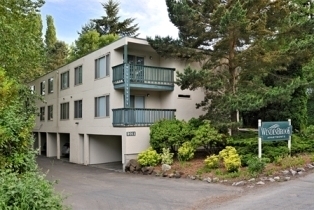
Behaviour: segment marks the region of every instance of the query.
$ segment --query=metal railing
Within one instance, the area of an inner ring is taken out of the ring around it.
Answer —
[[[157,85],[168,85],[173,86],[174,84],[174,73],[175,69],[173,68],[166,68],[150,66],[138,65],[133,65],[129,64],[130,66],[130,83],[141,83]],[[119,84],[124,83],[124,64],[121,64],[113,67],[113,84]]]
[[[157,121],[161,120],[162,119],[174,119],[175,115],[175,109],[154,109],[134,108],[121,108],[117,109],[113,109],[113,126],[117,127],[136,126],[149,126]]]

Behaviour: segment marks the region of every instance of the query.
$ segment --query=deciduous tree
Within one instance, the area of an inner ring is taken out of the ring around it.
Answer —
[[[8,76],[13,77],[22,82],[28,81],[38,76],[42,73],[42,66],[44,50],[42,35],[42,25],[39,10],[44,3],[44,0],[36,0],[32,1],[24,0],[13,0],[9,1],[5,0],[0,0],[0,65],[4,68]]]

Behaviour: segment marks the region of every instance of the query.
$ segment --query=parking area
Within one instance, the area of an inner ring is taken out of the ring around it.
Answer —
[[[237,195],[242,193],[243,189],[217,184],[210,184],[199,181],[195,181],[187,179],[173,179],[150,176],[120,173],[98,167],[79,165],[60,160],[49,158],[42,156],[37,156],[37,162],[43,173],[48,172],[46,178],[51,181],[58,180],[58,184],[55,185],[55,189],[67,197],[65,204],[71,206],[73,210],[82,210],[91,209],[95,210],[112,209],[135,209],[139,210],[154,209],[206,209],[207,203],[218,199],[216,197],[228,197]]]

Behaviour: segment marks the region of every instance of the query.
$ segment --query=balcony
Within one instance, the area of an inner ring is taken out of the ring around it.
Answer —
[[[113,109],[113,126],[116,127],[140,127],[149,126],[158,121],[162,119],[174,119],[175,115],[175,109],[154,109],[132,108],[121,108],[119,109]]]
[[[174,88],[174,74],[175,68],[166,68],[149,66],[139,65],[133,65],[129,64],[130,66],[130,89],[143,89],[147,90],[166,91],[172,91]],[[124,78],[124,64],[121,64],[113,67],[113,83],[115,89],[123,89],[125,85]]]

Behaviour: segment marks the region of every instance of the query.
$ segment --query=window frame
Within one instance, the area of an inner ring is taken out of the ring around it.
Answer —
[[[70,81],[69,76],[70,78],[70,72],[68,71],[61,73],[61,77],[60,75],[61,80],[60,85],[60,89],[62,90],[66,89],[70,87]],[[62,85],[64,84],[64,75],[67,75],[67,80],[66,82],[67,86]]]
[[[74,101],[74,119],[82,119],[83,105],[83,100],[82,99]]]
[[[40,85],[40,94],[44,96],[45,94],[45,80],[41,82]]]
[[[40,121],[45,121],[45,106],[41,107],[40,108]]]
[[[47,120],[49,121],[53,121],[53,105],[49,105],[47,108]]]
[[[70,109],[69,102],[63,102],[65,103],[61,103],[60,106],[60,120],[69,120],[69,113]],[[66,110],[63,109],[68,109]]]
[[[74,68],[74,85],[76,85],[74,86],[79,85],[83,83],[83,65],[81,65]],[[77,78],[78,75],[78,80]]]
[[[53,86],[54,78],[52,77],[48,79],[48,94],[49,94],[53,93],[53,88],[54,84]]]
[[[110,76],[110,54],[107,54],[103,56],[96,59],[95,60],[95,73],[94,71],[95,76],[95,80],[104,78]],[[101,71],[99,63],[103,58],[104,60],[104,67],[103,74],[105,75],[101,76]]]
[[[108,95],[110,94],[106,95],[95,97],[94,102],[94,117],[97,118],[101,118],[110,117],[110,95]],[[100,104],[97,103],[99,103],[101,98],[104,98],[105,101],[104,102],[105,107],[104,108],[104,115],[99,115],[101,114],[99,108],[100,108]]]

